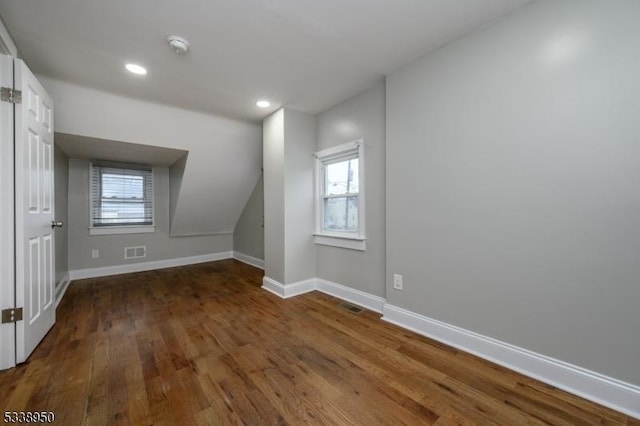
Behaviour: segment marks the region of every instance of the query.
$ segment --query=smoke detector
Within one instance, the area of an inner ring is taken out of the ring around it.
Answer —
[[[169,46],[178,54],[183,54],[187,52],[189,48],[189,42],[185,39],[181,37],[177,36],[168,36],[168,42]]]

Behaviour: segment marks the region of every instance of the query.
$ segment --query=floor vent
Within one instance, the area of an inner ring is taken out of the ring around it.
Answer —
[[[342,309],[350,312],[355,314],[359,314],[364,311],[364,309],[350,303],[346,302],[341,302],[338,306]]]
[[[141,246],[137,247],[125,247],[124,259],[146,258],[146,246]]]

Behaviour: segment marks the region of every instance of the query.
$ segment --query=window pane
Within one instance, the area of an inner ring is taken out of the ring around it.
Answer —
[[[96,227],[103,226],[128,225],[153,225],[152,170],[146,166],[133,165],[129,168],[120,166],[120,164],[100,162],[96,161],[93,165],[92,179],[92,226]],[[121,166],[128,166],[124,162]]]
[[[145,205],[144,201],[134,202],[103,200],[101,208],[101,223],[138,223],[145,219]]]
[[[111,174],[102,174],[102,195],[103,199],[121,199],[125,198],[132,199],[141,199],[144,197],[143,192],[144,177],[138,176]]]
[[[336,195],[359,192],[359,187],[358,158],[349,160],[325,165],[325,195]]]
[[[145,216],[144,189],[144,177],[124,174],[106,173],[102,175],[102,192],[101,215],[103,224],[114,223],[136,223],[142,221]]]
[[[358,230],[358,197],[353,196],[351,197],[341,197],[324,199],[324,230],[328,231],[357,232]]]

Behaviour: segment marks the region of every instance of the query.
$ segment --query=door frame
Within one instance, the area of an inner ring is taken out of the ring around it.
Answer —
[[[0,103],[0,194],[2,202],[0,202],[0,309],[15,307],[15,249],[14,230],[15,226],[14,207],[14,114],[12,103]],[[15,335],[15,324],[0,325],[0,370],[16,366]],[[6,28],[4,23],[0,18],[0,53],[14,58],[18,56],[17,49]],[[1,60],[0,65],[3,67],[0,82],[1,87],[13,87],[13,60]]]
[[[15,308],[15,254],[14,177],[14,109],[13,104],[6,102],[0,102],[0,200],[0,251],[0,309]],[[16,334],[15,322],[11,324],[0,324],[0,369],[7,369],[16,365]],[[0,86],[5,87],[13,87],[13,57],[2,55],[0,59]]]

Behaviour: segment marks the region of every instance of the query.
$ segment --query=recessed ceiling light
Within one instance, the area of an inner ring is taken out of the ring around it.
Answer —
[[[265,100],[260,100],[256,102],[256,105],[261,108],[266,108],[270,106],[271,105],[269,101]]]
[[[130,63],[129,63],[125,65],[125,68],[130,72],[139,75],[146,75],[147,73],[147,69],[142,66],[136,64]]]

